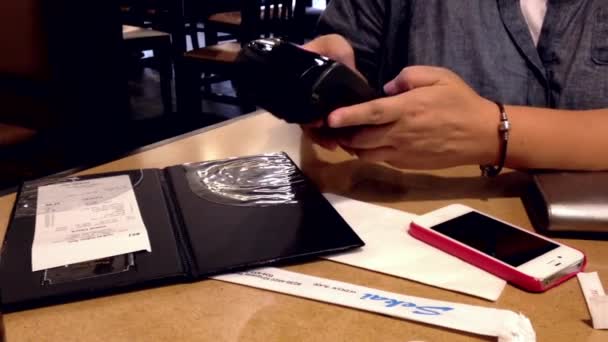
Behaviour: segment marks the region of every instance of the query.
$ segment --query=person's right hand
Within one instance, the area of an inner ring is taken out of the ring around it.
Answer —
[[[302,48],[319,54],[341,63],[347,66],[356,72],[360,74],[356,68],[354,50],[348,41],[340,35],[336,34],[328,34],[317,38],[303,45]],[[324,122],[320,120],[313,123],[301,126],[305,134],[315,143],[329,150],[335,150],[338,145],[336,141],[337,137],[333,136],[328,128],[324,127]]]

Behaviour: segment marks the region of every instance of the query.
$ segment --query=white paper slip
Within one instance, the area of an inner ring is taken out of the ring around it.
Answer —
[[[410,222],[415,215],[393,209],[367,203],[331,194],[324,195],[366,244],[360,249],[326,257],[327,259],[399,277],[442,288],[475,296],[494,301],[498,299],[505,286],[505,281],[487,272],[423,242],[413,237],[407,232]]]
[[[608,296],[606,296],[597,272],[593,272],[589,273],[578,273],[577,276],[586,302],[591,316],[594,329],[608,329]]]
[[[403,295],[317,277],[291,272],[276,268],[261,268],[250,271],[213,277],[214,279],[268,290],[372,312],[414,321],[472,333],[481,335],[498,337],[498,341],[535,341],[535,333],[529,320],[524,316],[511,311]]]
[[[151,251],[148,234],[143,222],[130,179],[128,175],[117,176],[67,182],[43,186],[38,189],[35,231],[32,249],[32,270],[35,271],[87,261],[144,250]]]

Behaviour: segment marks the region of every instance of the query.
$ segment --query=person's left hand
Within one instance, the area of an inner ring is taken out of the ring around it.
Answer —
[[[384,89],[387,97],[352,106],[340,108],[330,113],[328,121],[331,128],[364,125],[350,136],[339,139],[338,143],[346,149],[354,152],[363,160],[388,163],[397,167],[415,169],[430,169],[469,164],[487,164],[496,162],[499,146],[498,132],[499,112],[497,105],[480,96],[473,90],[456,74],[444,68],[421,66],[407,67],[394,79],[385,85]]]

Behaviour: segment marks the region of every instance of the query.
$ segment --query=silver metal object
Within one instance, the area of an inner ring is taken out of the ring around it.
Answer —
[[[533,224],[539,229],[554,232],[585,232],[608,233],[608,172],[556,172],[552,173],[540,173],[533,176],[534,186],[524,199],[529,214]]]

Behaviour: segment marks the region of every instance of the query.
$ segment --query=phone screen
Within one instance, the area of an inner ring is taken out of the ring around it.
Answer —
[[[472,248],[482,252],[514,267],[519,266],[560,246],[559,245],[517,229],[476,212],[469,212],[469,213],[431,227],[435,231],[439,232]]]

